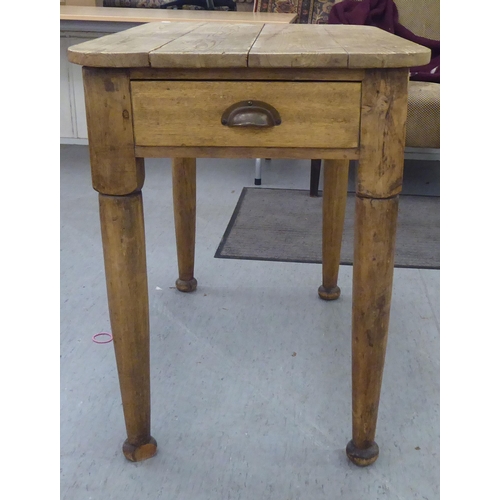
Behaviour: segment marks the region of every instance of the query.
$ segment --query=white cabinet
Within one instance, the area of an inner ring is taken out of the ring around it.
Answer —
[[[61,53],[60,70],[61,74],[60,101],[60,131],[61,143],[70,144],[84,144],[88,142],[82,74],[82,67],[68,62],[67,57],[67,47],[95,38],[95,36],[90,36],[80,37],[62,35],[60,39]]]
[[[76,137],[73,126],[73,120],[71,100],[72,90],[70,83],[70,70],[66,55],[66,51],[68,47],[68,39],[61,37],[60,50],[60,134],[61,138],[69,138]]]
[[[86,114],[83,85],[82,68],[81,66],[70,63],[71,76],[73,84],[76,124],[76,136],[81,139],[88,139],[87,129]]]

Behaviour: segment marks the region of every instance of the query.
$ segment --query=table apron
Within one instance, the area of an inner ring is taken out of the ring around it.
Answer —
[[[250,68],[245,68],[133,68],[129,69],[130,80],[173,80],[232,81],[236,80],[245,81],[249,80],[276,81],[308,81],[312,82],[319,81],[360,82],[365,79],[365,70],[361,69],[325,68]]]
[[[359,157],[359,148],[332,149],[320,148],[284,148],[230,147],[173,147],[151,146],[135,146],[135,156],[138,158],[274,158],[297,159],[338,159],[357,160]]]

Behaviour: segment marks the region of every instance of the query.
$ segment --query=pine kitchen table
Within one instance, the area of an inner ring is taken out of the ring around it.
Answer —
[[[320,159],[324,159],[323,224],[323,281],[318,291],[320,298],[334,301],[340,294],[337,282],[349,160],[357,160],[355,230],[352,303],[352,437],[346,447],[347,457],[357,465],[370,465],[379,455],[375,433],[390,314],[398,199],[402,184],[409,67],[426,64],[430,58],[430,50],[376,28],[365,26],[327,25],[197,23],[150,23],[68,48],[69,61],[83,66],[90,158],[93,187],[98,192],[110,316],[127,434],[122,453],[133,462],[155,456],[157,444],[150,431],[149,319],[142,196],[141,191],[145,177],[144,158],[172,157],[174,208],[179,277],[175,285],[182,292],[193,292],[197,285],[194,275],[196,188],[196,157]]]

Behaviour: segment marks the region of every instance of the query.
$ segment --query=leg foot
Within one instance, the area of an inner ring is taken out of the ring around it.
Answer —
[[[179,291],[184,292],[192,292],[196,290],[197,286],[197,279],[193,278],[189,280],[185,280],[177,279],[176,282],[176,287]]]
[[[152,457],[156,455],[157,449],[157,444],[156,440],[152,436],[147,443],[140,445],[133,445],[128,442],[128,440],[125,441],[122,448],[124,456],[130,461],[135,462],[143,461]]]
[[[318,289],[318,293],[320,298],[327,301],[336,300],[340,297],[341,292],[340,287],[336,286],[329,288],[325,288],[322,284]]]
[[[376,461],[379,455],[379,449],[378,445],[374,442],[367,448],[362,449],[355,446],[352,440],[347,444],[346,453],[350,461],[357,465],[362,467],[370,465]]]

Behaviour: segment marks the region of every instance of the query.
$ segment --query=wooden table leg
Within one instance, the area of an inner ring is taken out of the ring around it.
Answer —
[[[379,449],[375,439],[375,435],[389,325],[398,206],[398,194],[401,189],[403,172],[408,73],[406,69],[367,71],[362,86],[360,156],[357,175],[353,278],[352,337],[352,415],[353,437],[346,447],[347,457],[358,466],[370,465],[378,458]]]
[[[344,223],[349,171],[349,160],[324,160],[323,216],[322,245],[322,269],[323,281],[318,290],[319,297],[325,300],[335,300],[339,298],[341,291],[337,285],[339,269],[342,238]]]
[[[374,440],[388,332],[391,299],[396,225],[397,221],[398,196],[388,199],[378,200],[356,197],[356,223],[353,278],[352,343],[353,437],[347,448],[348,457],[358,465],[368,465],[378,458],[378,447]]]
[[[150,435],[150,407],[149,314],[142,196],[140,192],[125,196],[115,196],[99,195],[100,215],[110,318],[127,434],[127,439],[123,446],[123,452],[126,458],[132,461],[140,461],[151,457],[156,454],[157,443]]]
[[[93,187],[99,194],[100,216],[110,318],[127,434],[123,449],[124,456],[131,461],[139,461],[155,456],[157,443],[150,433],[151,408],[150,400],[149,318],[144,224],[141,189],[144,181],[144,159],[135,157],[129,75],[127,70],[102,68],[84,68],[83,72],[89,142],[89,148]]]
[[[176,286],[179,291],[186,292],[191,292],[197,289],[197,281],[194,277],[195,239],[196,213],[196,158],[172,158],[172,165],[173,202],[176,238],[179,277],[176,282]]]

